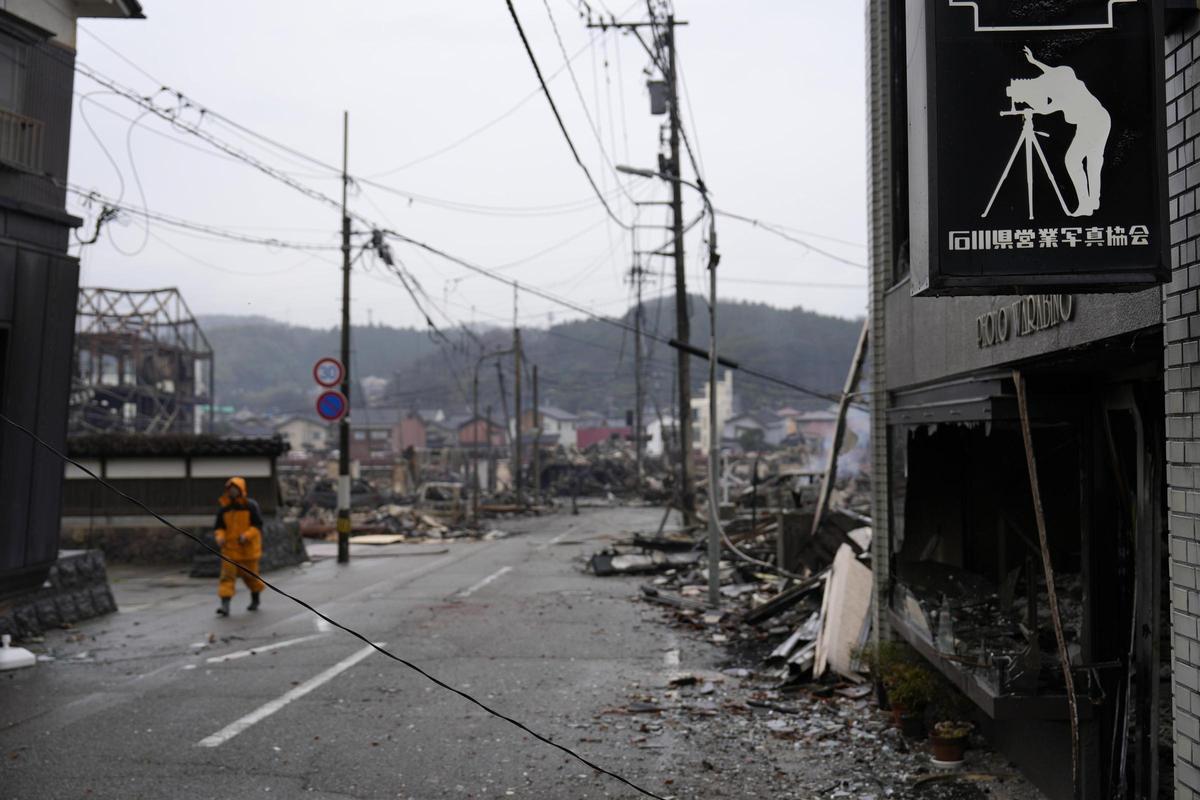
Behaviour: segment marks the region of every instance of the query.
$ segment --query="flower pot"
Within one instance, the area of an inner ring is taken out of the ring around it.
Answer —
[[[935,762],[945,765],[962,763],[967,742],[967,736],[945,737],[931,735],[929,739],[933,758]]]
[[[923,715],[917,713],[905,711],[900,718],[900,728],[903,735],[910,738],[918,739],[924,736],[925,730],[925,724]]]
[[[892,722],[895,727],[901,727],[902,716],[906,713],[906,709],[898,703],[892,702],[890,705],[890,711]]]

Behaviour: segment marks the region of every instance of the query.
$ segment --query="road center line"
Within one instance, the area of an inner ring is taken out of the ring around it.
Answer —
[[[465,598],[488,585],[513,569],[511,566],[505,566],[466,589],[459,593],[459,597]]]
[[[197,743],[197,746],[215,748],[226,742],[252,726],[280,710],[293,701],[306,695],[366,658],[376,651],[372,645],[362,649],[305,682],[293,688],[280,697],[265,704],[257,709]]]
[[[236,660],[261,653],[270,652],[297,644],[320,638],[324,634],[318,633],[293,639],[270,643],[262,646],[217,656],[207,658],[206,663],[213,664]]]
[[[535,548],[538,551],[543,551],[557,544],[565,538],[571,530],[569,529],[559,534]]]

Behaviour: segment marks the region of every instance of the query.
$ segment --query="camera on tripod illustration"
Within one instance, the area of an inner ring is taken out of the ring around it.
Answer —
[[[1001,113],[1006,116],[1035,112],[1038,107],[1046,105],[1048,100],[1041,86],[1041,78],[1032,78],[1030,79],[1011,79],[1006,89],[1006,94],[1010,99],[1012,106],[1010,110]],[[1023,109],[1017,109],[1018,103],[1027,107]]]

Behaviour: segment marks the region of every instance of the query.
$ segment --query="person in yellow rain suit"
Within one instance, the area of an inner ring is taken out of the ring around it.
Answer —
[[[245,479],[233,476],[225,483],[225,492],[220,498],[220,507],[215,522],[215,538],[223,556],[235,562],[238,566],[222,560],[218,590],[220,605],[216,613],[222,616],[228,616],[230,612],[230,601],[235,593],[237,577],[241,577],[251,592],[251,602],[247,610],[256,611],[260,603],[260,594],[266,584],[246,570],[257,573],[262,550],[261,536],[262,522],[261,511],[257,503],[247,495]]]

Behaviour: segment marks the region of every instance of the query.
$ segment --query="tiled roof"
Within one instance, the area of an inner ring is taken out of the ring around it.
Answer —
[[[206,435],[172,434],[149,435],[116,433],[118,434],[95,434],[70,437],[67,444],[68,456],[90,458],[113,456],[279,456],[288,451],[287,443],[280,437],[246,437],[228,438]]]

